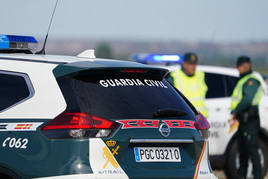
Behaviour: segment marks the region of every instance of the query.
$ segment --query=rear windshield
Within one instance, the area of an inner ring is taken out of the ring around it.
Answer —
[[[134,73],[111,71],[95,71],[97,72],[87,71],[89,72],[78,73],[74,75],[61,77],[57,79],[59,85],[67,103],[67,111],[83,112],[92,114],[109,119],[152,119],[155,112],[160,109],[173,109],[183,111],[187,113],[187,115],[179,118],[194,119],[194,113],[187,103],[183,99],[180,95],[161,75],[152,73]]]

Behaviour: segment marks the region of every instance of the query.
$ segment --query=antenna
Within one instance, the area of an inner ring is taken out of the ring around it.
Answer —
[[[35,53],[35,54],[39,54],[44,55],[46,54],[45,51],[46,44],[48,36],[52,23],[55,12],[57,7],[58,1],[59,0],[56,0],[56,1],[52,15],[50,21],[47,32],[43,45],[43,46],[41,50]]]

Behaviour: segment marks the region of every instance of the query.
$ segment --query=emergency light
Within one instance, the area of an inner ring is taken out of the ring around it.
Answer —
[[[149,63],[179,63],[183,60],[183,56],[179,54],[137,54],[133,56],[132,55],[132,60],[133,59],[137,62],[146,64]]]
[[[0,50],[36,50],[38,44],[37,40],[34,37],[30,36],[24,36],[10,35],[0,34]]]

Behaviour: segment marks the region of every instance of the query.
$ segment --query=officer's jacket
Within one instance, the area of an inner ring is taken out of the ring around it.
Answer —
[[[232,94],[231,109],[231,110],[233,114],[237,114],[245,112],[250,109],[251,106],[257,106],[259,103],[261,99],[263,91],[259,80],[251,71],[247,73],[242,75],[241,76],[234,89]]]
[[[205,76],[204,72],[202,72],[196,71],[194,75],[192,76],[188,76],[181,70],[177,70],[173,72],[172,71],[170,75],[173,79],[173,85],[183,93],[188,99],[197,109],[199,111],[206,117],[208,116],[208,110],[206,107],[205,103],[205,99],[206,93],[208,89],[206,84],[205,81]]]

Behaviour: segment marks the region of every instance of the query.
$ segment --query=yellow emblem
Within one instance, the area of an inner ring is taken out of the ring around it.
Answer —
[[[110,140],[108,141],[106,141],[106,145],[109,147],[114,147],[116,145],[116,141]]]
[[[107,167],[106,166],[109,164],[107,163],[111,163],[111,164],[115,169],[118,168],[118,164],[114,157],[114,155],[118,155],[118,152],[117,152],[119,148],[119,146],[118,146],[114,149],[112,149],[113,153],[110,152],[108,148],[108,147],[105,146],[103,149],[103,158],[106,159],[107,159],[107,160],[104,165],[103,168],[103,169]]]

